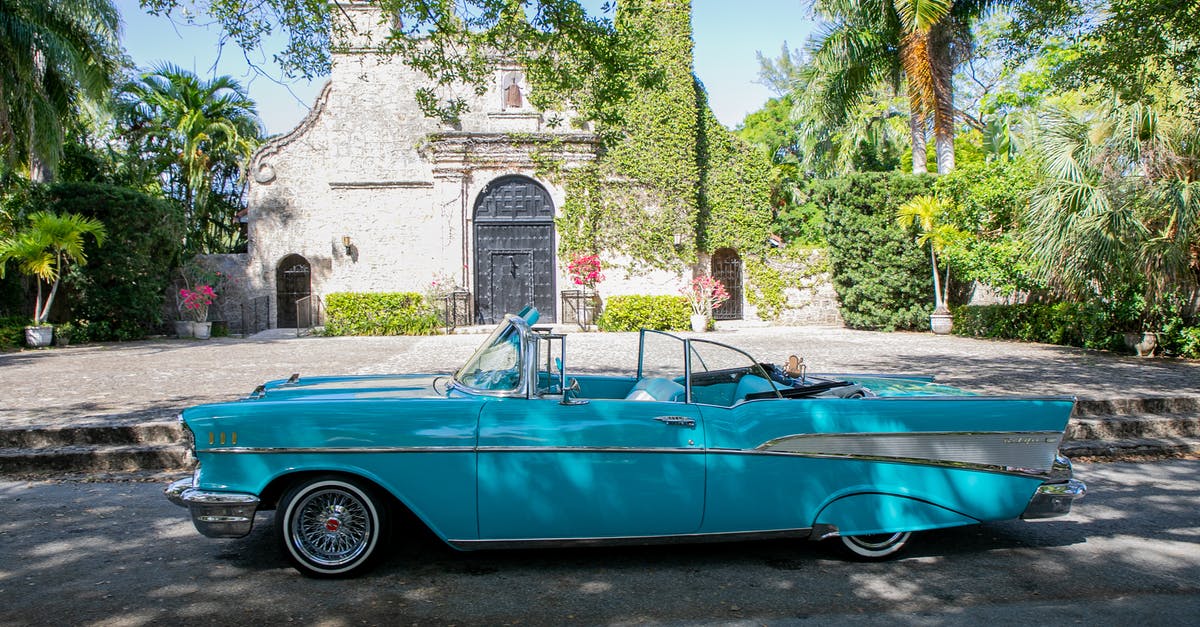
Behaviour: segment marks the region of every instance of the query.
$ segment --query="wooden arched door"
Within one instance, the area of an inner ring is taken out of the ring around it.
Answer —
[[[475,308],[477,324],[495,324],[506,313],[516,313],[530,303],[537,307],[543,321],[555,321],[554,205],[547,190],[534,180],[521,176],[506,176],[491,182],[478,197],[474,207],[475,279]]]
[[[297,328],[297,301],[311,295],[311,265],[303,256],[296,254],[287,255],[278,265],[276,272],[277,301],[277,328]]]

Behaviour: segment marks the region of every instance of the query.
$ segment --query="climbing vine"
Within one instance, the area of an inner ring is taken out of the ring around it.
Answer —
[[[722,126],[709,109],[706,92],[692,71],[691,2],[668,0],[640,0],[619,4],[615,27],[638,33],[643,56],[654,61],[624,78],[633,88],[619,130],[601,135],[606,140],[597,161],[568,171],[551,157],[541,162],[542,175],[554,176],[566,189],[567,197],[557,222],[561,258],[605,251],[629,256],[633,270],[660,269],[681,273],[707,253],[723,247],[735,248],[745,260],[764,253],[770,229],[770,169],[768,161]]]

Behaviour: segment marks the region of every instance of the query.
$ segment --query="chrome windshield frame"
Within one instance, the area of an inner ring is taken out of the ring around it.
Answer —
[[[707,339],[693,338],[686,338],[663,331],[648,329],[640,329],[639,336],[638,359],[636,376],[639,381],[644,377],[645,344],[646,334],[651,333],[664,336],[681,342],[683,352],[683,364],[685,395],[685,403],[693,404],[692,391],[692,376],[691,357],[693,353],[692,346],[693,342],[711,345],[730,350],[747,358],[749,364],[750,372],[754,372],[769,382],[777,397],[782,399],[782,394],[775,382],[755,358],[747,352],[727,344]]]
[[[525,319],[513,314],[506,314],[504,319],[464,364],[454,374],[451,379],[451,387],[468,394],[498,397],[520,397],[529,398],[531,394],[531,385],[536,385],[537,352],[536,345],[538,339]],[[518,383],[512,389],[496,390],[479,388],[468,385],[460,379],[460,375],[467,366],[476,362],[480,354],[493,345],[510,327],[518,334],[517,357]]]

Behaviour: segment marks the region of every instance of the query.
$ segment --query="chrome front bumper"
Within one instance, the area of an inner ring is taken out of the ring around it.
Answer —
[[[189,477],[171,483],[163,492],[169,501],[190,511],[194,526],[204,536],[215,538],[241,538],[251,531],[255,513],[259,504],[259,498],[253,494],[203,491],[194,487],[194,477]]]

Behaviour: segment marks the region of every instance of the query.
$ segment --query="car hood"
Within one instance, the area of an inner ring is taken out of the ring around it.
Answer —
[[[250,398],[276,401],[299,400],[370,399],[397,398],[444,398],[451,379],[448,375],[422,374],[397,375],[324,376],[283,379],[268,382],[252,394]],[[437,388],[441,393],[435,390],[434,382],[439,379]]]

